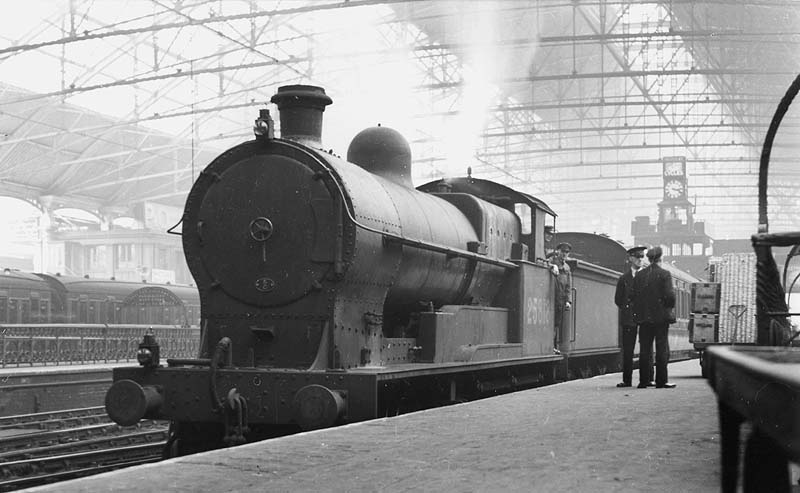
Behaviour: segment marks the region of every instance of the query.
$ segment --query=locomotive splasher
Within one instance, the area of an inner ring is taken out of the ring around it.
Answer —
[[[416,376],[467,374],[464,365],[503,366],[531,362],[523,358],[552,357],[551,283],[547,267],[534,261],[544,257],[543,225],[551,210],[539,200],[495,183],[469,178],[440,180],[415,190],[410,185],[410,151],[407,142],[395,131],[377,126],[358,134],[349,148],[347,161],[321,149],[322,113],[331,100],[320,87],[282,86],[272,100],[279,108],[282,139],[274,138],[273,125],[266,110],[256,122],[256,139],[225,151],[202,172],[188,196],[183,218],[183,242],[186,258],[201,295],[203,330],[200,358],[189,360],[170,360],[165,368],[151,357],[153,341],[145,341],[139,351],[142,368],[114,369],[114,383],[105,400],[110,417],[123,425],[143,417],[169,419],[185,430],[189,425],[217,435],[208,442],[240,443],[260,427],[293,424],[309,429],[383,416],[382,391]],[[524,231],[514,206],[525,205],[532,231]],[[450,380],[450,397],[457,395],[456,380]],[[192,440],[191,432],[175,433],[181,440]]]

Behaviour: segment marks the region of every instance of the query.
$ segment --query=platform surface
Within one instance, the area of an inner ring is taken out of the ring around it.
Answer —
[[[697,359],[669,364],[670,380],[678,385],[675,389],[616,388],[621,374],[610,374],[401,416],[360,423],[194,455],[38,488],[31,491],[68,492],[216,491],[233,492],[256,491],[286,492],[309,491],[355,492],[433,491],[496,492],[502,491],[537,492],[687,492],[720,491],[719,435],[716,396],[701,374]]]

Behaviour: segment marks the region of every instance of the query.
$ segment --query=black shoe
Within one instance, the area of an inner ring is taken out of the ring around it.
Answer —
[[[656,383],[655,381],[651,381],[646,385],[649,387],[656,387]]]
[[[631,387],[632,385],[631,383],[621,382],[616,385],[616,387],[622,388],[625,387]]]
[[[669,389],[676,388],[676,384],[672,383],[664,383],[666,384],[656,385],[656,388],[667,388]]]
[[[637,385],[637,388],[642,389],[644,389],[648,387],[648,385],[644,383],[641,383]]]

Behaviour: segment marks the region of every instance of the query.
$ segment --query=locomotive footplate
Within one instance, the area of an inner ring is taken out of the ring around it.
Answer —
[[[543,355],[539,356],[480,362],[443,363],[434,365],[424,364],[405,364],[379,368],[358,368],[349,371],[353,374],[364,374],[375,371],[379,392],[379,414],[389,416],[447,404],[462,402],[552,383],[562,380],[565,370],[566,359],[561,355]]]
[[[383,367],[361,367],[348,370],[348,374],[357,375],[370,374],[374,373],[379,381],[383,381],[428,376],[450,376],[460,374],[470,374],[485,371],[516,368],[527,365],[562,362],[565,356],[553,354],[549,355],[480,362],[460,362],[442,363],[434,365],[422,363],[401,364]]]
[[[438,396],[435,402],[472,398],[488,392],[500,392],[551,382],[556,378],[552,369],[563,363],[563,355],[548,355],[535,357],[476,363],[455,363],[438,365],[406,364],[381,367],[365,367],[343,371],[270,370],[253,368],[217,369],[213,374],[208,367],[192,366],[146,368],[126,367],[113,369],[114,384],[107,394],[106,407],[109,416],[118,423],[134,423],[143,418],[168,420],[180,422],[225,422],[224,405],[228,395],[236,394],[246,401],[246,420],[249,425],[277,425],[298,424],[304,429],[314,429],[377,418],[402,412],[391,403],[408,396],[401,395],[408,382],[427,382],[418,398],[430,393],[433,385],[444,387],[444,397]],[[414,408],[423,408],[429,403],[417,402]]]

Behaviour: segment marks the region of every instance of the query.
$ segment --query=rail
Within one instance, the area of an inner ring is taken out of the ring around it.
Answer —
[[[162,358],[193,358],[198,355],[200,336],[198,327],[184,327],[160,325],[138,325],[82,324],[0,324],[0,367],[4,368],[8,367],[83,364],[135,361],[138,345],[145,331],[152,327],[154,333],[159,343]]]
[[[3,468],[0,474],[0,491],[4,492],[66,480],[130,466],[159,461],[162,457],[161,452],[167,441],[161,441],[150,443],[140,443],[133,445],[95,450],[88,450],[60,455],[17,460],[3,463]]]

